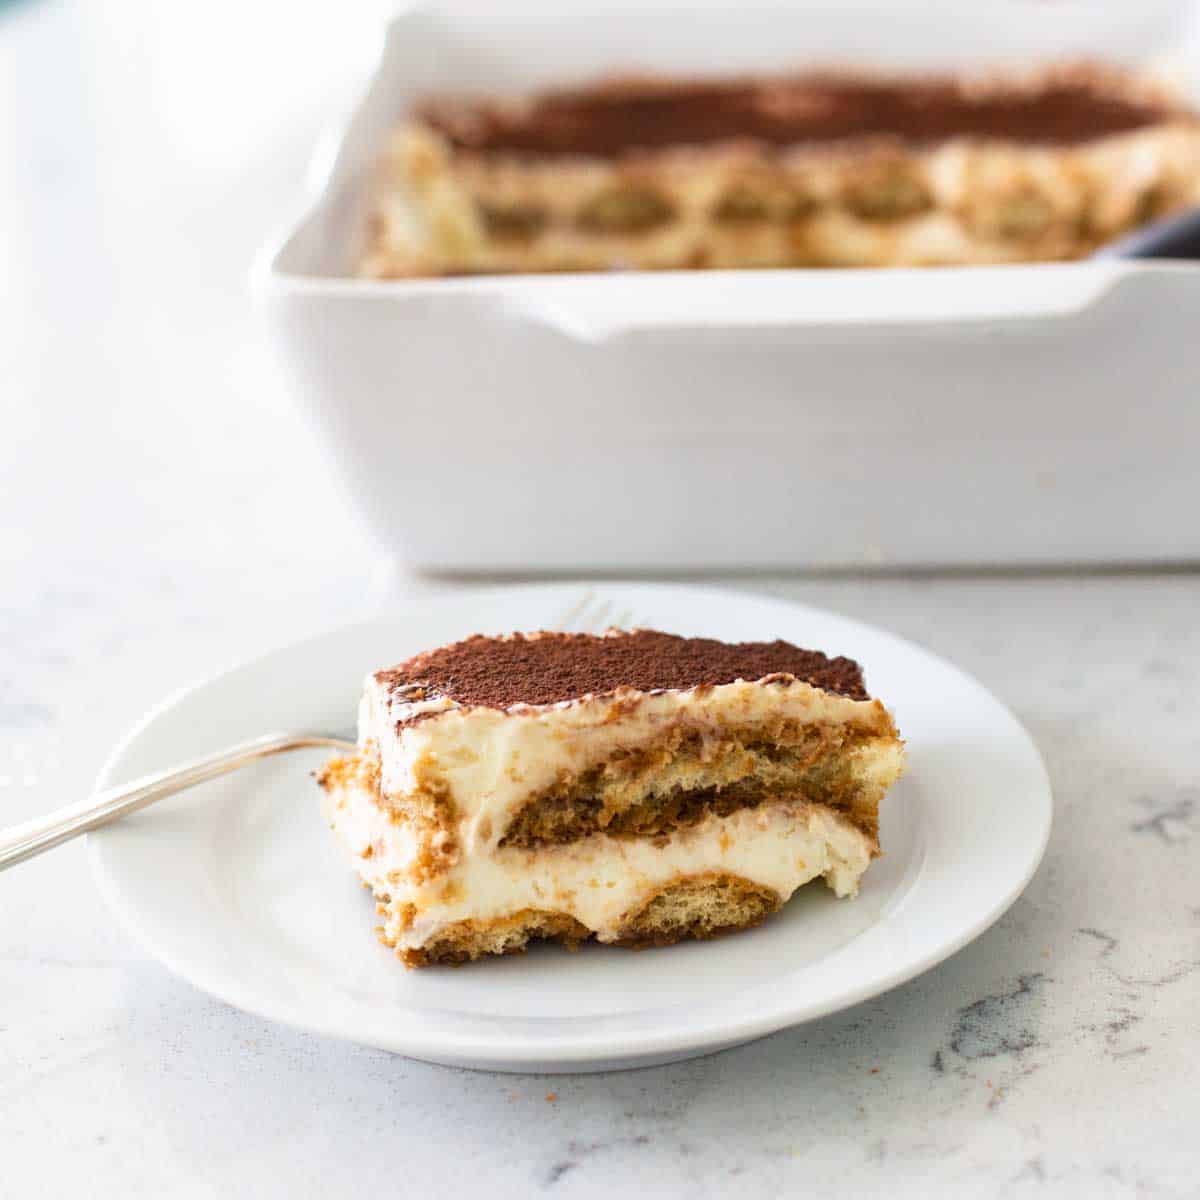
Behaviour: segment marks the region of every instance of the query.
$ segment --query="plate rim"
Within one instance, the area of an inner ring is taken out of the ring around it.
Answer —
[[[238,1010],[281,1025],[351,1043],[369,1045],[420,1060],[488,1070],[547,1071],[604,1069],[603,1064],[619,1063],[622,1069],[706,1053],[741,1044],[848,1009],[899,987],[951,957],[992,927],[1023,893],[1042,862],[1053,827],[1053,788],[1042,754],[1030,732],[1010,708],[973,675],[923,645],[883,627],[813,604],[735,587],[694,582],[654,582],[604,578],[490,585],[430,594],[424,598],[486,603],[490,597],[520,594],[576,596],[601,589],[702,594],[726,603],[761,602],[839,622],[851,633],[860,630],[895,643],[965,680],[1007,718],[1035,770],[1041,822],[1022,871],[994,895],[979,918],[899,966],[813,1001],[794,998],[786,1008],[761,1015],[738,1013],[718,1029],[692,1026],[642,1031],[632,1043],[628,1037],[614,1041],[612,1033],[523,1040],[471,1032],[439,1032],[434,1039],[406,1038],[401,1028],[383,1038],[371,1031],[359,1037],[340,1022],[265,1004],[253,988],[240,989],[162,944],[139,919],[137,906],[128,902],[104,853],[106,829],[87,834],[87,852],[93,880],[122,929],[143,951],[178,978]],[[178,705],[240,670],[253,668],[271,657],[390,620],[392,615],[378,612],[373,616],[320,629],[229,662],[173,690],[139,717],[117,741],[97,772],[96,790],[120,783],[120,764],[150,728]],[[422,601],[418,593],[400,595],[396,618],[403,617],[404,606]]]

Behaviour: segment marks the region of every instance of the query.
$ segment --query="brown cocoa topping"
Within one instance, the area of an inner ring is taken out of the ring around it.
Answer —
[[[780,146],[889,134],[911,143],[926,144],[963,136],[1066,145],[1140,128],[1178,114],[1166,100],[1120,87],[1121,75],[1082,63],[1030,81],[996,81],[989,85],[951,75],[904,78],[815,72],[782,78],[709,80],[625,79],[548,92],[521,101],[428,101],[417,114],[458,148],[543,157],[582,155],[615,159],[630,151],[745,139]]]
[[[393,691],[419,687],[430,697],[442,695],[463,705],[505,709],[518,704],[543,705],[628,689],[644,692],[714,686],[739,680],[756,681],[772,676],[794,677],[827,691],[860,700],[868,698],[859,664],[845,657],[829,658],[820,652],[802,649],[784,641],[733,643],[701,638],[684,638],[649,629],[611,636],[551,633],[493,638],[478,636],[419,655],[394,668],[377,673],[376,679]]]

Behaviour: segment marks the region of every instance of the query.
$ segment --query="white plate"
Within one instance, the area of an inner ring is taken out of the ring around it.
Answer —
[[[690,587],[614,584],[593,589],[614,615],[628,610],[636,624],[733,640],[779,638],[860,659],[870,688],[892,707],[909,748],[910,770],[884,804],[881,838],[885,855],[868,870],[859,898],[840,902],[819,883],[806,888],[761,928],[716,941],[638,953],[592,945],[573,955],[554,947],[466,968],[407,971],[375,940],[373,904],[322,821],[311,773],[321,756],[300,754],[264,763],[169,800],[92,836],[92,859],[102,890],[130,932],[171,970],[235,1006],[291,1025],[446,1064],[513,1071],[580,1071],[653,1064],[717,1050],[841,1009],[892,988],[942,960],[987,928],[1021,892],[1042,857],[1052,817],[1049,782],[1035,746],[1013,716],[977,682],[928,652],[889,634],[822,611],[753,596]],[[553,627],[585,591],[577,584],[496,589],[421,601],[385,619],[324,634],[242,665],[167,701],[126,738],[105,768],[99,784],[109,785],[266,731],[286,728],[341,730],[352,724],[360,681],[367,671],[466,634]]]

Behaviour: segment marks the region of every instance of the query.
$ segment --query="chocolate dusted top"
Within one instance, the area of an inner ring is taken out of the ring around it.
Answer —
[[[443,696],[461,705],[505,709],[518,704],[547,705],[628,688],[643,692],[692,689],[743,680],[756,681],[779,675],[793,676],[823,690],[858,700],[868,699],[859,665],[846,657],[829,658],[820,652],[802,649],[784,641],[733,643],[701,638],[685,638],[647,629],[612,635],[545,633],[493,638],[478,635],[416,656],[399,666],[376,673],[375,678],[397,698],[428,701]]]
[[[981,81],[953,76],[896,77],[814,72],[787,77],[715,80],[621,79],[509,101],[429,100],[416,114],[460,149],[541,157],[572,156],[616,157],[628,151],[746,139],[777,145],[829,142],[864,136],[891,136],[917,143],[932,143],[963,136],[1056,144],[1080,142],[1144,127],[1181,114],[1182,110],[1129,75],[1096,65],[1078,64],[1026,80]]]

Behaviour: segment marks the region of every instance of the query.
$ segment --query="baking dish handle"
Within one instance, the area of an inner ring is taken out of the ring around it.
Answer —
[[[1022,322],[1056,322],[1073,318],[1102,304],[1115,292],[1150,274],[1184,271],[1200,280],[1200,271],[1186,264],[1133,262],[1115,259],[1082,263],[995,267],[874,270],[671,273],[511,280],[504,297],[520,318],[547,326],[575,343],[606,344],[622,341],[793,337],[810,332],[827,336],[907,327],[929,331]]]

